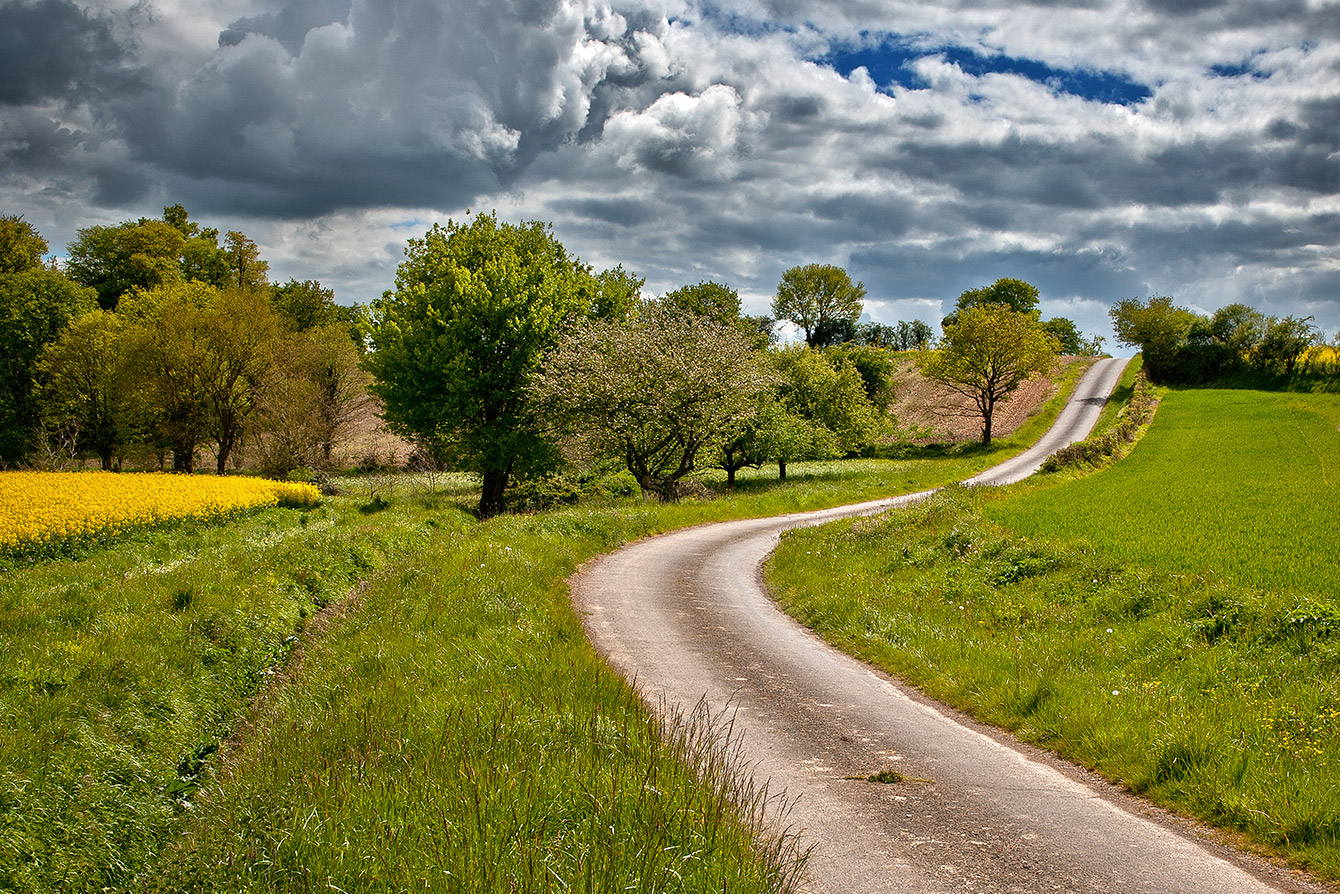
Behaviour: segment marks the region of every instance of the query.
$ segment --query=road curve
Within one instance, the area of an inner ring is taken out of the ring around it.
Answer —
[[[1210,844],[1193,830],[1076,768],[945,708],[830,647],[780,611],[763,590],[759,568],[783,530],[904,505],[927,495],[921,493],[823,511],[700,526],[633,544],[587,565],[570,583],[589,638],[615,669],[635,684],[649,704],[687,711],[704,699],[710,710],[733,717],[734,732],[757,777],[791,801],[786,821],[813,849],[807,872],[808,891],[852,894],[859,892],[1229,892],[1322,891],[1291,874]],[[1029,475],[1050,451],[1088,433],[1125,362],[1108,360],[1092,369],[1041,449],[976,477],[974,483],[999,483]],[[852,779],[894,768],[905,780],[889,786]]]

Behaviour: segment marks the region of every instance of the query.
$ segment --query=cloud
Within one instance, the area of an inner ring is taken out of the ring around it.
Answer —
[[[509,217],[549,220],[572,250],[601,267],[623,262],[659,292],[708,277],[731,282],[753,312],[764,311],[783,269],[812,261],[843,264],[868,285],[873,315],[916,312],[932,323],[960,291],[1008,274],[1039,284],[1046,308],[1069,309],[1089,332],[1107,331],[1106,303],[1155,290],[1211,304],[1219,297],[1304,309],[1335,328],[1340,167],[1340,19],[1331,0],[971,2],[925,3],[908,0],[464,0],[291,0],[258,14],[252,2],[158,0],[151,15],[132,0],[103,0],[93,9],[64,0],[0,1],[0,60],[16,73],[0,82],[0,203],[68,241],[74,228],[183,201],[196,217],[253,234],[280,276],[322,279],[362,301],[391,285],[399,247],[438,218],[493,206]]]

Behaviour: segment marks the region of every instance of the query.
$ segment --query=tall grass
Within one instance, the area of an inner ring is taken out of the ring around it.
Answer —
[[[692,770],[722,762],[692,742],[700,723],[662,739],[659,727],[585,645],[562,584],[579,562],[636,537],[702,521],[820,507],[944,483],[994,461],[989,453],[926,462],[863,461],[794,465],[786,484],[764,475],[742,482],[735,496],[665,506],[625,499],[479,524],[461,508],[462,484],[379,479],[307,512],[273,509],[223,526],[195,525],[137,533],[85,556],[22,566],[0,577],[0,890],[72,892],[201,886],[237,890],[255,884],[302,891],[341,878],[358,887],[394,887],[423,876],[501,889],[553,870],[572,885],[677,884],[675,873],[698,880],[684,890],[783,887],[784,841],[754,850],[755,801],[724,790],[720,772],[699,786]],[[294,664],[290,658],[312,616],[361,582],[368,581],[356,606]],[[277,674],[291,678],[243,730],[251,698]],[[466,845],[489,858],[478,871],[444,859]]]
[[[281,664],[305,618],[337,599],[369,569],[407,555],[417,539],[412,526],[364,525],[357,514],[324,505],[308,513],[275,508],[225,526],[197,524],[135,534],[112,548],[95,549],[83,560],[64,559],[14,569],[0,576],[0,853],[0,889],[26,891],[82,891],[126,886],[188,813],[205,764],[241,717],[264,678]]]
[[[1167,805],[1227,828],[1330,879],[1340,879],[1340,611],[1334,513],[1340,408],[1329,396],[1177,392],[1164,400],[1153,427],[1128,458],[1099,474],[1054,484],[1032,483],[1001,495],[952,489],[918,507],[876,518],[787,534],[768,569],[768,580],[785,608],[833,642],[915,683],[929,693],[1083,763]]]

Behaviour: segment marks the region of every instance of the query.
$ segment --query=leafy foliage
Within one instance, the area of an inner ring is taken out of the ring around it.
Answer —
[[[373,347],[366,361],[387,419],[397,431],[424,442],[485,477],[479,510],[483,517],[502,511],[504,491],[512,475],[538,468],[553,460],[553,450],[527,406],[526,391],[546,354],[565,330],[590,313],[595,286],[588,269],[568,254],[546,226],[535,221],[518,225],[500,223],[495,215],[478,215],[470,222],[436,225],[421,239],[411,239],[397,274],[397,289],[374,303]]]
[[[1123,299],[1109,310],[1120,344],[1140,348],[1152,380],[1167,384],[1202,384],[1246,379],[1251,385],[1289,384],[1310,349],[1323,339],[1311,318],[1269,317],[1246,305],[1230,304],[1205,317],[1173,304],[1173,298],[1159,295],[1143,301],[1135,298]]]
[[[947,325],[938,349],[922,351],[917,358],[917,365],[923,374],[972,399],[983,421],[982,444],[990,445],[993,416],[996,404],[1018,388],[1022,382],[1049,369],[1056,358],[1057,344],[1032,314],[1014,311],[1002,304],[986,303],[960,310],[954,322]]]
[[[825,330],[845,322],[853,326],[859,318],[866,292],[863,283],[853,283],[844,268],[831,265],[812,264],[790,268],[783,273],[772,306],[774,318],[791,322],[804,332],[807,344],[812,347],[819,345],[818,337],[825,334]]]
[[[76,284],[59,273],[38,264],[15,272],[0,274],[0,344],[5,345],[0,360],[0,465],[13,465],[27,459],[41,418],[36,378],[36,365],[45,346],[56,340],[70,322],[96,306],[93,292]],[[27,262],[11,259],[10,267]]]
[[[706,317],[648,302],[628,322],[601,321],[566,339],[548,361],[534,391],[541,411],[571,437],[599,455],[621,459],[644,492],[666,500],[674,498],[676,482],[695,469],[699,454],[719,442],[755,407],[755,399],[770,383],[749,337],[737,327],[719,324]]]

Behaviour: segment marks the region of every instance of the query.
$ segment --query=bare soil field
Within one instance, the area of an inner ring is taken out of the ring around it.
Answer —
[[[972,400],[920,375],[911,356],[906,355],[898,359],[894,397],[889,409],[902,430],[911,433],[913,443],[957,442],[979,439],[981,432],[981,418]],[[1050,377],[1036,377],[1022,384],[1016,392],[996,407],[993,423],[993,438],[1009,437],[1028,417],[1037,406],[1056,393],[1056,381],[1069,366],[1082,358],[1064,356],[1059,359]]]

